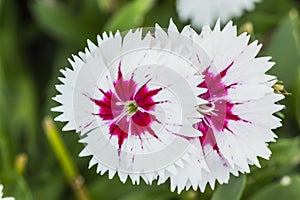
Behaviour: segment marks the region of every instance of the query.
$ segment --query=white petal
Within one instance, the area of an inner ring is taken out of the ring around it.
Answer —
[[[187,21],[185,20],[191,19],[192,24],[199,27],[206,24],[213,25],[219,17],[223,23],[234,17],[238,17],[243,14],[244,10],[252,10],[256,2],[260,2],[260,0],[225,0],[221,1],[217,0],[209,0],[211,1],[203,0],[196,0],[198,1],[190,0],[177,0],[176,5],[178,14],[181,20]]]

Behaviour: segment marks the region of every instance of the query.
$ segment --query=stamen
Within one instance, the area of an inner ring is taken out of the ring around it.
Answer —
[[[131,101],[121,102],[116,102],[116,105],[123,105],[124,107],[123,111],[122,112],[122,113],[115,117],[116,118],[112,121],[115,123],[117,123],[124,117],[126,117],[126,121],[129,122],[131,117],[139,110],[143,109],[138,107],[137,103],[135,101],[129,100]]]
[[[118,124],[118,123],[121,119],[127,115],[127,111],[124,109],[121,114],[116,117],[113,121],[113,123]]]
[[[116,102],[116,105],[121,106],[123,105],[124,106],[128,103],[126,102]]]
[[[209,121],[208,121],[206,117],[205,118],[204,116],[203,121],[208,127],[212,128]]]
[[[126,105],[125,106],[126,110],[127,108],[127,114],[132,115],[134,114],[138,111],[138,107],[139,108],[137,103],[135,102],[137,101],[127,101]]]
[[[203,115],[207,114],[216,115],[216,113],[214,113],[215,109],[215,105],[214,102],[209,102],[211,103],[201,104],[197,107],[197,111]]]

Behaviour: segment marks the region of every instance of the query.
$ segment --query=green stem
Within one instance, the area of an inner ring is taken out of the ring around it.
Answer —
[[[87,191],[85,187],[83,178],[81,176],[78,171],[78,170],[71,157],[63,142],[62,138],[61,138],[53,121],[50,117],[46,117],[43,121],[43,124],[44,130],[57,158],[62,168],[65,175],[76,195],[78,200],[89,200],[88,196]]]

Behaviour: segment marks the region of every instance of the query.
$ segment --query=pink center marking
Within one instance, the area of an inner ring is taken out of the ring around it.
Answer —
[[[139,88],[137,88],[137,83],[133,79],[133,73],[129,80],[125,80],[121,71],[121,62],[118,70],[118,75],[117,79],[113,84],[115,90],[110,90],[106,91],[106,92],[99,88],[99,91],[105,96],[101,99],[91,99],[99,108],[99,112],[96,114],[102,119],[109,122],[109,131],[111,135],[118,137],[119,154],[120,154],[121,148],[126,138],[130,135],[138,136],[141,141],[141,135],[146,133],[146,132],[153,136],[153,137],[158,138],[154,131],[150,126],[153,121],[157,121],[156,117],[149,113],[154,110],[156,105],[163,102],[155,102],[152,98],[156,95],[163,89],[161,88],[150,90],[147,86],[148,82],[143,85]]]
[[[212,109],[208,112],[204,112],[204,119],[193,126],[197,129],[201,131],[203,135],[200,137],[200,141],[203,147],[206,145],[210,145],[215,150],[219,153],[219,148],[217,144],[216,139],[214,134],[214,130],[219,131],[217,132],[223,131],[226,129],[232,132],[227,125],[230,120],[236,121],[243,120],[238,116],[231,111],[235,104],[228,101],[226,98],[228,94],[228,89],[237,84],[236,83],[229,85],[225,85],[222,80],[224,76],[226,76],[228,70],[233,66],[234,62],[232,62],[222,71],[217,74],[214,74],[208,70],[211,68],[209,67],[202,73],[204,76],[204,81],[199,84],[198,87],[207,89],[207,91],[199,96],[201,98],[206,100],[211,103],[205,106],[210,109]]]

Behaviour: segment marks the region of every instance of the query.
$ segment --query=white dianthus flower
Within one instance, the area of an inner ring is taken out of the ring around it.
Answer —
[[[245,10],[250,10],[254,9],[256,3],[262,0],[177,0],[176,6],[177,8],[178,14],[181,19],[185,21],[189,19],[191,20],[192,25],[199,27],[206,24],[213,25],[219,17],[222,22],[226,22],[234,17],[238,17],[242,15]]]

